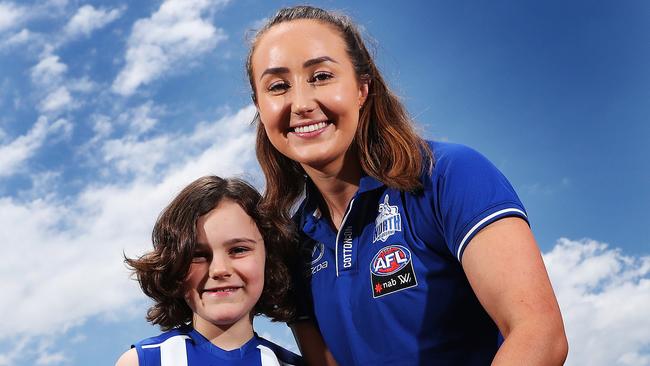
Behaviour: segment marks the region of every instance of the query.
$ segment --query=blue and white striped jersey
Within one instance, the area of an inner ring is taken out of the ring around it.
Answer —
[[[212,365],[245,366],[277,366],[304,365],[301,357],[255,334],[252,339],[239,348],[228,351],[219,348],[191,327],[183,327],[165,332],[160,335],[142,340],[134,345],[137,351],[139,366],[208,366]]]

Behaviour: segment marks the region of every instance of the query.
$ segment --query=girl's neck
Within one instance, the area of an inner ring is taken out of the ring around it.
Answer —
[[[222,349],[227,351],[240,348],[253,337],[254,333],[253,331],[252,320],[242,319],[232,324],[226,325],[216,325],[203,319],[195,314],[193,321],[193,328],[207,339],[213,344]]]
[[[338,230],[340,227],[348,204],[357,191],[362,174],[362,169],[356,154],[350,153],[335,167],[329,166],[328,169],[317,169],[307,166],[302,166],[316,187],[321,195],[325,207],[328,211],[330,220],[334,227]]]

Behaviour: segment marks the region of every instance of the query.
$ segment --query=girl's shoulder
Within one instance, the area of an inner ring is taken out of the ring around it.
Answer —
[[[302,357],[264,338],[257,336],[258,347],[263,358],[266,355],[270,357],[275,356],[280,363],[284,365],[303,365],[305,364]]]
[[[193,328],[185,327],[181,327],[179,328],[175,328],[164,332],[156,336],[146,338],[139,341],[134,344],[134,347],[139,348],[143,347],[150,348],[168,341],[173,338],[177,337],[182,340],[190,338],[190,333]]]

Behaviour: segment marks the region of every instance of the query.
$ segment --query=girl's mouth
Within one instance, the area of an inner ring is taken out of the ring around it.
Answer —
[[[225,287],[221,288],[217,288],[207,289],[203,290],[203,294],[204,293],[215,295],[226,295],[234,292],[238,290],[240,288],[238,287]]]

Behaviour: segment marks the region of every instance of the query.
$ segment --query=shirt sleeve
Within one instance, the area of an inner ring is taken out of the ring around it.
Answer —
[[[460,262],[470,240],[484,227],[502,218],[513,216],[520,217],[528,222],[526,211],[513,188],[504,175],[489,161],[482,155],[474,150],[462,145],[446,144],[442,146],[434,146],[434,152],[436,159],[432,180],[437,201],[435,205],[437,219],[443,231],[446,243],[449,249]]]

